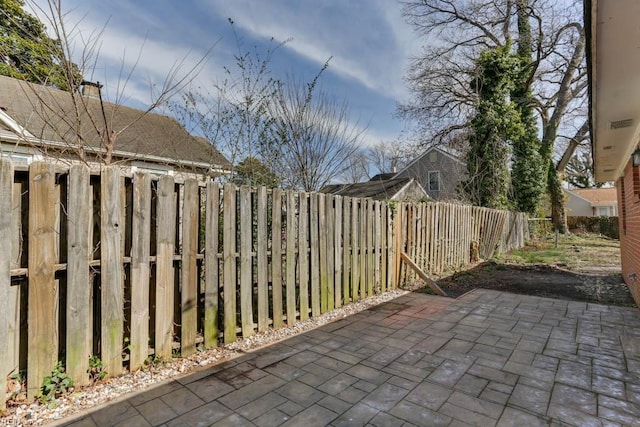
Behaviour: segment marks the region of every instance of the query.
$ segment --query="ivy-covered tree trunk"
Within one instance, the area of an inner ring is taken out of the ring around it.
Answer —
[[[530,214],[534,214],[541,200],[545,187],[546,170],[540,154],[540,141],[538,137],[538,128],[533,107],[535,102],[531,90],[534,68],[532,64],[532,56],[533,48],[532,44],[531,27],[527,10],[529,0],[516,0],[518,36],[517,56],[520,66],[514,82],[514,88],[511,94],[511,98],[515,103],[523,130],[521,136],[512,138],[513,154],[513,162],[511,178],[511,184],[516,209]]]
[[[478,96],[476,114],[472,121],[472,133],[469,140],[470,147],[467,160],[468,179],[463,183],[463,188],[472,204],[493,208],[508,208],[507,192],[509,179],[508,168],[508,141],[521,136],[522,128],[513,102],[508,99],[513,88],[514,74],[518,67],[517,59],[510,52],[510,44],[507,45],[484,51],[480,56],[477,62],[476,78],[472,84]]]

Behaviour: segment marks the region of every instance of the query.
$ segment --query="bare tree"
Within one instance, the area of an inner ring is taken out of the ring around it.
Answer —
[[[264,163],[264,159],[258,159],[260,155],[259,148],[272,121],[269,115],[268,105],[275,99],[280,82],[272,75],[270,65],[274,54],[289,41],[277,42],[273,39],[264,51],[255,48],[246,51],[241,40],[235,32],[232,20],[228,20],[234,33],[237,51],[234,56],[234,67],[223,67],[223,77],[212,83],[211,88],[193,87],[183,96],[181,102],[173,102],[170,106],[172,113],[188,131],[202,135],[228,158],[235,167],[242,159],[255,158]],[[235,180],[235,169],[230,180]]]
[[[367,156],[366,150],[360,149],[356,149],[346,160],[347,165],[345,170],[341,177],[342,180],[347,183],[353,183],[362,182],[368,180],[372,177],[370,169],[371,164]]]
[[[343,173],[349,163],[345,161],[356,151],[358,142],[364,130],[358,123],[351,124],[347,102],[337,100],[318,87],[318,80],[327,63],[310,84],[291,78],[284,84],[280,84],[274,102],[269,104],[269,115],[272,121],[269,138],[262,143],[262,156],[275,172],[280,174],[284,186],[288,188],[301,189],[307,191],[316,191]]]
[[[370,147],[366,150],[367,156],[372,165],[381,173],[388,173],[397,172],[401,169],[416,155],[416,151],[415,147],[410,147],[408,144],[397,141],[391,142],[380,142]]]
[[[557,183],[556,168],[550,162],[560,131],[569,125],[566,118],[578,114],[586,115],[586,67],[584,59],[585,35],[581,20],[581,2],[559,2],[548,0],[412,0],[402,3],[405,17],[418,33],[428,38],[429,43],[424,46],[422,54],[413,59],[407,80],[414,93],[414,99],[398,108],[402,116],[415,122],[417,132],[426,143],[438,142],[467,130],[478,98],[471,84],[473,76],[473,63],[481,51],[503,46],[519,37],[517,29],[518,12],[526,12],[526,17],[532,24],[531,38],[532,58],[527,67],[529,74],[528,83],[541,125],[541,157],[549,163],[549,192]],[[556,225],[562,225],[557,214]],[[563,201],[554,199],[554,206]]]

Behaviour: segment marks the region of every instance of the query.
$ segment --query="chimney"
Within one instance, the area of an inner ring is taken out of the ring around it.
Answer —
[[[84,80],[81,83],[82,89],[81,91],[82,95],[90,98],[101,99],[101,88],[104,86],[97,82],[92,82]]]

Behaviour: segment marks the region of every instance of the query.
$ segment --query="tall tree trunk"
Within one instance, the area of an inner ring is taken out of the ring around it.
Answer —
[[[555,229],[564,234],[568,231],[566,214],[564,193],[562,187],[562,182],[564,178],[565,169],[567,164],[574,153],[579,143],[585,139],[589,128],[586,120],[570,141],[568,146],[559,162],[554,166],[552,161],[550,164],[548,178],[548,191],[551,200],[552,220]]]
[[[533,46],[528,12],[529,0],[516,0],[518,39],[517,55],[520,66],[518,74],[514,80],[514,88],[511,93],[511,99],[515,102],[523,133],[512,139],[513,159],[511,181],[516,209],[532,215],[535,214],[545,189],[544,184],[546,171],[540,155],[540,141],[538,137],[538,127],[533,108],[534,102],[531,90],[531,76],[535,66],[532,60]]]

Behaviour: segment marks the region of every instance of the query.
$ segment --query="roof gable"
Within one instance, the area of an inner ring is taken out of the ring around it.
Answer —
[[[413,160],[397,173],[394,176],[398,177],[399,176],[411,168],[417,163],[421,162],[424,159],[431,153],[435,151],[445,156],[453,161],[458,163],[461,165],[465,164],[461,159],[454,155],[445,151],[438,147],[434,146],[429,148],[421,155],[417,157]]]

